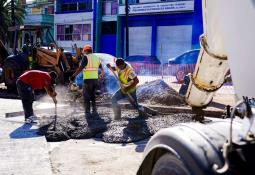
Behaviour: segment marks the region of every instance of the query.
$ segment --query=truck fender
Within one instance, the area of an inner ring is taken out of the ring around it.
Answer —
[[[145,155],[142,164],[141,164],[137,173],[139,175],[151,174],[154,166],[158,159],[166,153],[170,153],[177,157],[185,166],[191,174],[201,175],[205,175],[214,174],[212,167],[215,163],[220,167],[224,165],[224,160],[222,155],[221,150],[224,144],[228,138],[230,122],[229,120],[217,119],[207,124],[195,123],[195,122],[184,124],[179,124],[173,127],[169,128],[163,129],[156,133],[150,140],[146,146],[144,154]],[[233,122],[233,132],[236,137],[241,128],[240,122]]]

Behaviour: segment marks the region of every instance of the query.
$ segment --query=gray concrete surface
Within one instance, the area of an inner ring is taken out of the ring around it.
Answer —
[[[68,175],[72,174],[77,175],[91,175],[95,174],[102,175],[118,175],[116,174],[129,175],[135,174],[138,168],[142,159],[144,148],[147,142],[147,140],[141,142],[129,144],[108,144],[96,139],[70,140],[63,142],[46,142],[45,137],[38,136],[36,133],[37,126],[24,125],[24,116],[19,116],[15,117],[5,118],[5,113],[21,111],[22,107],[20,100],[1,99],[0,97],[0,167],[0,174],[7,175],[52,175]],[[55,107],[50,100],[49,103],[44,103],[36,102],[33,106],[37,109],[41,108]]]
[[[146,144],[147,140],[141,142],[129,144],[106,144],[99,140],[92,139],[80,140],[70,140],[63,142],[55,142],[47,143],[44,137],[39,137],[36,133],[36,126],[28,127],[23,125],[24,118],[21,116],[10,118],[5,118],[5,113],[11,112],[22,111],[22,105],[19,100],[0,99],[0,174],[7,175],[34,175],[32,174],[39,175],[71,175],[69,174],[78,175],[120,175],[130,175],[135,174],[141,162],[143,155],[143,151]],[[217,102],[225,104],[234,104],[234,93],[232,85],[222,88],[216,95],[214,99]],[[38,102],[34,104],[34,107],[39,108],[55,107],[51,100],[49,103],[42,103]],[[172,86],[178,90],[180,84],[172,84]]]
[[[40,136],[36,134],[37,127],[28,124],[24,124],[24,116],[6,119],[3,114],[3,113],[7,111],[11,111],[20,110],[19,105],[19,101],[12,100],[0,99],[1,108],[0,123],[0,170],[0,174],[3,175],[51,175],[52,173],[47,143],[45,137]],[[13,107],[17,105],[17,108]]]

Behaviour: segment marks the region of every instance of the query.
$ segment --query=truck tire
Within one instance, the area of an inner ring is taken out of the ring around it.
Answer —
[[[182,161],[172,154],[168,153],[165,153],[157,160],[155,165],[154,166],[152,171],[152,175],[190,175],[189,171],[188,170]]]
[[[6,62],[5,62],[3,67],[4,73],[4,78],[5,84],[7,87],[7,89],[12,90],[16,88],[16,81],[19,76],[21,73],[19,66],[15,61],[11,60],[6,60]]]

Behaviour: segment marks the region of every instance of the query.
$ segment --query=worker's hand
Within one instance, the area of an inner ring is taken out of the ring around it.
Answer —
[[[105,65],[110,69],[111,69],[111,65],[108,63]]]
[[[75,79],[75,75],[74,77],[73,75],[69,77],[69,81],[73,82]]]
[[[104,74],[100,74],[99,77],[99,79],[102,79],[104,76]]]
[[[122,89],[125,93],[129,91],[129,86],[127,85],[122,85]]]
[[[57,94],[54,90],[50,95],[50,96],[55,98],[57,95]]]
[[[54,103],[57,104],[57,100],[56,97],[52,97]]]

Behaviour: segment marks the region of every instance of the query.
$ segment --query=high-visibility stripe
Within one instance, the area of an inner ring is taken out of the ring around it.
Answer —
[[[125,73],[124,78],[127,79],[128,79],[129,72],[132,70],[129,68],[128,68]]]
[[[83,71],[98,71],[98,68],[87,68]]]

